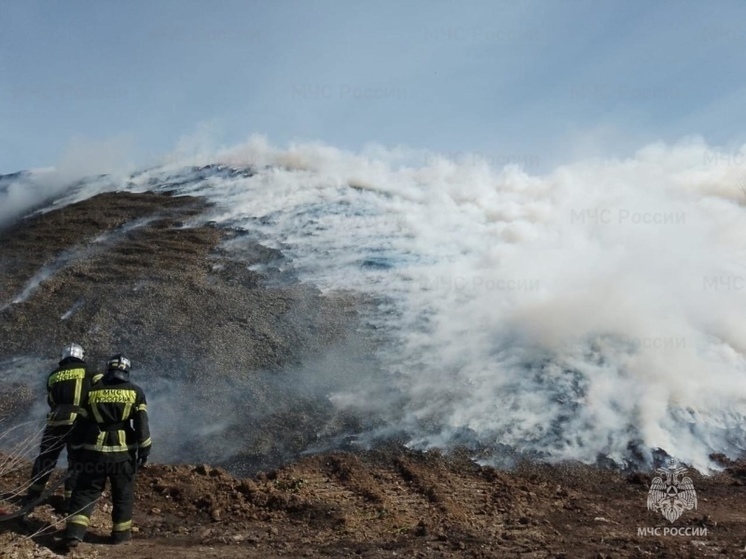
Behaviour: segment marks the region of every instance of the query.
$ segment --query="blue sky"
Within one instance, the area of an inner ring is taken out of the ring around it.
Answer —
[[[191,139],[209,137],[212,143],[231,146],[258,132],[279,146],[292,141],[319,141],[355,151],[370,143],[428,149],[452,156],[473,151],[495,164],[518,162],[542,171],[558,163],[595,155],[624,156],[653,141],[675,142],[685,136],[699,135],[712,145],[731,147],[745,142],[746,113],[746,3],[741,1],[535,0],[504,2],[493,0],[409,0],[387,1],[303,0],[137,1],[17,1],[0,2],[3,32],[0,36],[0,172],[54,165],[74,151],[99,158],[102,145],[114,159],[140,165],[150,163]]]

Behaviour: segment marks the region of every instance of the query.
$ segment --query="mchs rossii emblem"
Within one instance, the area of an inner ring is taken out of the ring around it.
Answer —
[[[648,495],[647,508],[653,511],[660,511],[667,520],[672,523],[680,517],[685,510],[697,509],[697,496],[691,478],[683,475],[688,471],[684,467],[659,468],[657,472],[662,475],[657,476],[652,480]]]

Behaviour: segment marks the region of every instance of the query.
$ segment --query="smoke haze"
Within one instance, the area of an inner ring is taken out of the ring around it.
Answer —
[[[388,336],[376,355],[384,372],[374,383],[352,373],[349,382],[329,385],[323,395],[338,410],[373,417],[367,436],[404,433],[413,447],[442,447],[457,443],[513,448],[550,460],[575,459],[593,463],[600,454],[622,462],[659,448],[697,467],[707,467],[712,451],[734,456],[746,449],[746,331],[744,190],[746,186],[746,148],[729,152],[713,149],[694,137],[675,145],[651,144],[627,160],[595,159],[560,166],[544,176],[529,175],[519,166],[495,167],[484,153],[453,158],[414,150],[373,147],[358,155],[315,143],[277,149],[258,136],[239,147],[177,161],[120,180],[110,177],[90,179],[66,193],[60,185],[28,190],[25,176],[6,183],[0,225],[55,194],[59,206],[103,190],[169,190],[206,197],[217,205],[207,219],[249,232],[249,238],[283,251],[295,274],[327,291],[350,291],[373,295],[378,303],[365,318]],[[252,173],[221,173],[224,168],[252,168]],[[204,171],[190,165],[223,164]]]

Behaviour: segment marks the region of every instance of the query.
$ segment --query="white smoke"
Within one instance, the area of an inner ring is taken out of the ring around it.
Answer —
[[[243,146],[222,154],[219,160],[232,165],[272,166],[252,177],[194,183],[184,191],[206,195],[220,204],[217,221],[247,227],[290,254],[303,276],[327,289],[353,289],[373,293],[389,302],[374,319],[396,333],[398,343],[384,355],[398,393],[395,401],[373,401],[365,390],[333,394],[338,405],[376,411],[394,428],[409,431],[414,445],[444,445],[458,436],[532,451],[547,457],[594,461],[599,453],[623,461],[632,451],[659,447],[697,466],[707,465],[709,452],[735,453],[745,448],[746,391],[744,267],[740,258],[746,246],[742,204],[746,179],[743,150],[727,154],[692,138],[674,146],[652,145],[627,160],[592,160],[564,166],[545,176],[530,176],[517,167],[494,169],[476,157],[460,162],[432,156],[426,165],[413,165],[411,150],[352,154],[317,144],[277,150],[258,137]]]
[[[711,451],[734,455],[746,449],[746,314],[745,225],[746,147],[730,152],[712,148],[696,138],[673,145],[651,145],[626,160],[596,159],[565,165],[544,176],[531,176],[515,165],[495,169],[479,156],[456,160],[407,149],[389,151],[374,145],[359,155],[316,144],[277,149],[258,136],[239,147],[139,174],[120,187],[133,190],[156,188],[206,196],[218,204],[210,219],[229,226],[246,228],[268,245],[286,252],[300,276],[326,290],[355,290],[377,296],[380,303],[369,319],[394,339],[379,355],[390,372],[385,391],[368,383],[329,394],[337,407],[376,415],[392,431],[408,433],[413,446],[441,446],[464,440],[534,453],[545,458],[593,461],[601,454],[620,461],[658,447],[697,467],[707,467]],[[193,170],[182,166],[209,163],[253,168],[254,175]]]
[[[34,170],[9,177],[0,178],[0,229],[37,207],[50,202],[80,186],[81,179],[106,173],[120,175],[132,171],[128,155],[131,149],[132,140],[124,137],[118,137],[101,140],[94,140],[78,137],[71,139],[59,159],[53,167]],[[97,184],[95,189],[88,189],[78,195],[78,199],[84,199],[102,190],[102,184]]]
[[[53,187],[45,186],[34,181],[29,174],[10,177],[4,177],[0,183],[0,229],[28,211],[36,205],[52,197],[60,189]],[[41,173],[37,171],[37,176]]]

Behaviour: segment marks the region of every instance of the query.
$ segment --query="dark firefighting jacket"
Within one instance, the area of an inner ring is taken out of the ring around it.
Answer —
[[[82,405],[91,387],[101,379],[103,375],[93,372],[81,359],[69,358],[59,362],[59,367],[48,376],[47,383],[47,399],[50,409],[47,419],[48,426],[72,426],[81,410]]]
[[[74,449],[82,452],[81,458],[88,460],[110,462],[134,459],[139,455],[147,456],[152,444],[149,429],[146,398],[142,389],[132,382],[105,378],[90,390],[83,406],[83,411],[74,431],[72,445]]]

